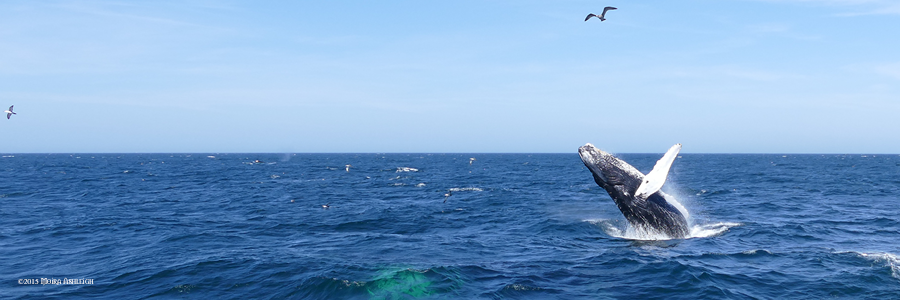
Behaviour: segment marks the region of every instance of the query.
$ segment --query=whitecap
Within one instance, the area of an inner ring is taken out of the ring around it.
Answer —
[[[853,252],[860,256],[871,260],[875,262],[882,262],[891,268],[893,278],[900,279],[900,256],[891,253],[883,252],[866,253],[860,252]]]
[[[476,191],[480,192],[484,190],[483,189],[475,187],[469,187],[465,188],[451,188],[448,190],[452,192],[469,191]]]
[[[751,250],[748,250],[740,252],[745,255],[755,255],[759,254],[772,255],[773,253],[767,250],[763,249],[755,249]]]
[[[415,168],[407,167],[398,167],[396,172],[418,172],[419,170]]]

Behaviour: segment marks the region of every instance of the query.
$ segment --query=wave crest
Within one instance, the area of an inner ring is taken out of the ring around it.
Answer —
[[[900,279],[900,256],[891,253],[883,252],[871,253],[867,253],[855,252],[860,256],[871,260],[875,262],[882,262],[891,268],[893,278]]]

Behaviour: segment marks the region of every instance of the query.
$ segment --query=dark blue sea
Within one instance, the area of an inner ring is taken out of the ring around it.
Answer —
[[[692,237],[676,240],[629,236],[625,220],[605,191],[596,185],[574,149],[566,154],[13,154],[0,157],[0,298],[7,299],[668,299],[900,299],[900,157],[896,155],[778,155],[682,154],[674,163],[663,190],[677,198],[691,213]],[[646,174],[661,154],[618,155]]]

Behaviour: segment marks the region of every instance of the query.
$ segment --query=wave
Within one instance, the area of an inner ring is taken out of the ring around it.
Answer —
[[[419,170],[415,168],[407,167],[398,167],[396,171],[397,172],[418,172]]]
[[[892,272],[892,277],[900,280],[900,256],[891,253],[885,252],[875,252],[871,253],[859,252],[852,251],[849,253],[854,253],[862,257],[873,261],[879,263],[884,263],[886,267],[890,267]]]

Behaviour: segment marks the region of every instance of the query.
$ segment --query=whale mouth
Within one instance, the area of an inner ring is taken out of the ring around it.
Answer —
[[[579,154],[583,161],[587,161],[589,160],[593,162],[593,158],[592,153],[600,150],[598,149],[591,144],[587,143],[579,148]]]

